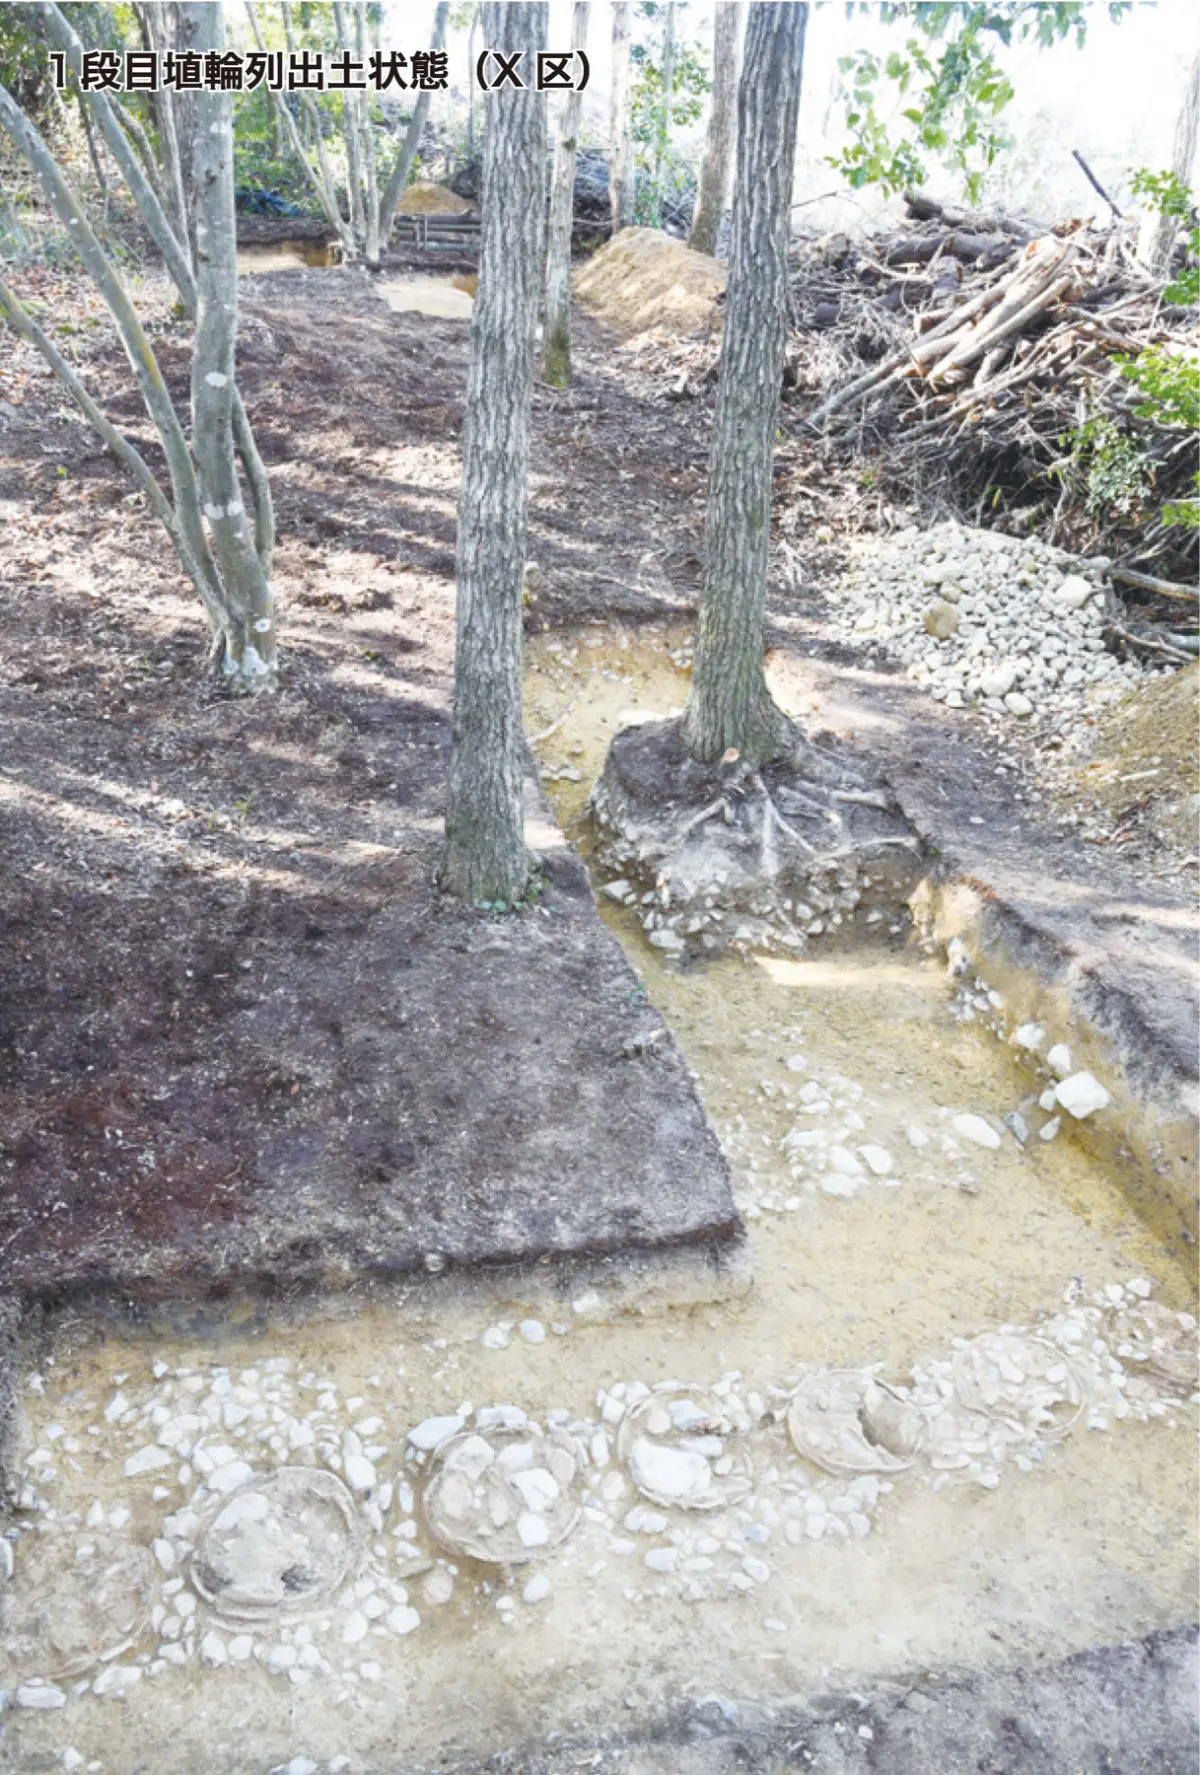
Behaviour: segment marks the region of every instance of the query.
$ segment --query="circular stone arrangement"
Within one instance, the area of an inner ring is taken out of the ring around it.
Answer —
[[[284,1467],[222,1499],[202,1526],[192,1562],[192,1579],[199,1594],[224,1618],[254,1622],[317,1605],[353,1574],[362,1559],[363,1546],[353,1497],[337,1476],[319,1469]]]
[[[624,1415],[618,1438],[618,1451],[639,1491],[652,1501],[669,1508],[714,1509],[730,1505],[746,1495],[753,1486],[753,1466],[743,1438],[752,1426],[748,1410],[733,1394],[724,1398],[708,1388],[665,1382],[655,1387]]]
[[[1040,1337],[1004,1331],[991,1331],[974,1338],[955,1353],[952,1370],[955,1393],[964,1408],[995,1419],[1020,1421],[1043,1440],[1065,1435],[1078,1420],[1087,1403],[1090,1388],[1078,1364],[1054,1344]]]
[[[924,1414],[897,1390],[863,1370],[829,1370],[811,1374],[794,1390],[786,1417],[790,1439],[799,1454],[826,1472],[839,1477],[901,1472],[910,1467],[927,1434]]]
[[[1148,1376],[1153,1393],[1164,1387],[1186,1397],[1195,1391],[1200,1381],[1200,1344],[1196,1319],[1190,1314],[1173,1312],[1159,1302],[1137,1297],[1113,1305],[1103,1318],[1102,1335],[1114,1353],[1129,1368],[1131,1381],[1143,1389]]]
[[[1148,675],[1135,662],[1119,660],[1104,648],[1106,558],[1080,559],[1052,546],[950,522],[924,530],[911,527],[889,536],[863,538],[854,545],[853,565],[839,588],[836,615],[848,639],[883,643],[905,668],[908,678],[951,708],[974,705],[994,717],[1036,720],[1044,715],[1070,715],[1111,702]]]
[[[574,1529],[581,1515],[575,1489],[586,1460],[574,1438],[562,1430],[543,1431],[530,1421],[519,1428],[469,1432],[452,1437],[437,1448],[435,1470],[424,1492],[423,1509],[431,1534],[445,1550],[501,1566],[523,1563],[560,1544]]]
[[[76,1534],[57,1533],[36,1537],[17,1563],[10,1616],[4,1626],[5,1651],[16,1667],[33,1671],[53,1681],[76,1677],[99,1662],[110,1661],[138,1642],[147,1628],[157,1570],[149,1552],[119,1533],[99,1529],[80,1540]]]

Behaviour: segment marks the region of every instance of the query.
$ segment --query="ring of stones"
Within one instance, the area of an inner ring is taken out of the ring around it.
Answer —
[[[735,1503],[753,1488],[753,1465],[743,1438],[751,1427],[750,1413],[736,1396],[722,1397],[710,1389],[671,1382],[658,1385],[625,1414],[618,1436],[618,1451],[640,1493],[667,1508],[716,1509]]]
[[[894,1389],[866,1370],[821,1370],[806,1377],[794,1391],[787,1415],[788,1432],[798,1454],[828,1473],[839,1477],[875,1473],[895,1473],[909,1468],[926,1435],[925,1415]]]
[[[1065,1436],[1086,1408],[1090,1389],[1078,1365],[1055,1344],[1038,1336],[991,1330],[976,1337],[954,1353],[952,1373],[954,1389],[963,1406],[993,1418],[1022,1419],[1043,1439]]]
[[[337,1589],[357,1569],[363,1554],[362,1533],[352,1496],[341,1480],[325,1470],[284,1467],[218,1501],[203,1524],[192,1560],[192,1578],[198,1592],[220,1615],[241,1620],[257,1620],[310,1608]]]
[[[101,1529],[77,1537],[58,1534],[22,1538],[29,1550],[17,1562],[13,1591],[13,1609],[4,1631],[5,1646],[15,1665],[53,1680],[75,1677],[98,1662],[109,1661],[139,1642],[147,1626],[157,1570],[149,1551],[120,1534]]]
[[[578,1443],[564,1431],[543,1431],[532,1421],[518,1428],[468,1432],[450,1438],[435,1451],[436,1466],[423,1494],[422,1507],[430,1532],[443,1548],[489,1563],[507,1565],[525,1563],[564,1541],[577,1526],[581,1510],[574,1491],[585,1459]]]

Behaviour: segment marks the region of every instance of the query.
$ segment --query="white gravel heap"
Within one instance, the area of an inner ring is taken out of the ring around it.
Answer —
[[[1108,705],[1151,674],[1134,662],[1122,662],[1105,650],[1102,630],[1111,594],[1105,580],[1107,558],[1082,559],[1036,540],[1022,540],[950,521],[926,530],[910,527],[889,536],[864,536],[853,543],[851,568],[838,589],[838,614],[847,638],[880,642],[906,667],[907,677],[951,708],[975,706],[990,716],[1038,723]]]

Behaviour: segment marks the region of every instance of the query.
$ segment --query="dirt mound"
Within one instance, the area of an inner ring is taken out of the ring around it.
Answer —
[[[1200,771],[1196,743],[1200,698],[1200,664],[1165,678],[1156,678],[1118,703],[1099,725],[1088,765],[1078,772],[1077,781],[1082,794],[1118,828],[1132,829],[1148,820],[1175,843],[1193,852]]]
[[[470,212],[473,205],[442,184],[418,181],[405,189],[398,204],[398,214],[456,214]]]
[[[619,331],[632,335],[657,326],[678,334],[713,329],[718,322],[717,297],[726,287],[726,269],[711,257],[693,251],[656,229],[628,228],[601,249],[574,278],[575,295],[602,320]]]

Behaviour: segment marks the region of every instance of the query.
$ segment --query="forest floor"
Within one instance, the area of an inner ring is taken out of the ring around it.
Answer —
[[[1169,1309],[1190,1304],[1193,1249],[1174,1215],[1145,1202],[1129,1156],[1075,1138],[908,1151],[907,1118],[947,1130],[952,1108],[1035,1119],[1038,1082],[988,1024],[987,998],[902,938],[773,973],[732,956],[685,970],[647,949],[631,912],[604,904],[562,832],[586,851],[582,798],[624,706],[681,702],[701,561],[708,409],[646,388],[595,322],[579,317],[575,388],[535,391],[527,716],[559,826],[531,783],[530,815],[549,870],[540,904],[505,920],[447,905],[433,886],[447,751],[454,615],[454,514],[468,331],[465,321],[394,310],[358,271],[289,269],[245,284],[240,376],[276,494],[282,686],[276,698],[231,704],[204,682],[204,626],[159,533],[48,380],[19,352],[0,368],[0,586],[6,599],[0,720],[6,861],[1,1247],[7,1285],[27,1299],[184,1303],[240,1292],[301,1300],[305,1289],[538,1257],[734,1247],[745,1221],[759,1279],[751,1296],[722,1305],[718,1263],[708,1305],[624,1319],[549,1267],[538,1320],[492,1324],[449,1286],[393,1317],[383,1300],[313,1321],[218,1328],[201,1314],[137,1340],[75,1318],[26,1382],[22,1457],[50,1545],[99,1514],[177,1559],[195,1473],[141,1462],[147,1431],[207,1386],[219,1418],[238,1374],[227,1456],[259,1457],[255,1412],[300,1433],[310,1385],[337,1472],[358,1434],[381,1436],[404,1516],[430,1470],[399,1426],[500,1396],[567,1422],[590,1449],[583,1521],[542,1577],[453,1560],[410,1521],[315,1630],[256,1624],[253,1660],[235,1667],[219,1613],[176,1635],[187,1657],[142,1652],[101,1692],[15,1707],[0,1767],[52,1766],[68,1739],[120,1771],[298,1768],[521,1770],[918,1772],[976,1764],[1032,1775],[1078,1766],[1170,1775],[1194,1763],[1191,1509],[1185,1407],[1131,1423],[1094,1422],[997,1481],[910,1475],[845,1520],[847,1481],[816,1478],[785,1444],[777,1365],[918,1367],[984,1326],[1101,1314],[1078,1289],[1151,1276]],[[1171,1080],[1191,1066],[1185,855],[1149,829],[1123,858],[1081,842],[1035,738],[1016,725],[1001,743],[968,716],[921,697],[883,657],[848,644],[834,621],[844,547],[819,538],[855,505],[854,491],[810,480],[817,503],[770,598],[771,667],[810,726],[875,754],[940,866],[1013,907],[1050,973],[1083,953],[1092,996],[1140,1013],[1117,1033]],[[604,1438],[622,1413],[614,1376],[702,1388],[720,1373],[757,1401],[754,1487],[743,1508],[668,1521],[637,1503]],[[845,1196],[779,1156],[804,1065],[847,1121],[900,1155],[898,1176]],[[89,379],[153,458],[117,344],[66,280],[48,295],[75,303]],[[188,343],[157,284],[142,292],[172,386],[186,386]],[[394,1575],[411,1581],[422,1631],[397,1591],[395,1633],[372,1613]],[[183,1582],[154,1569],[156,1634]]]

